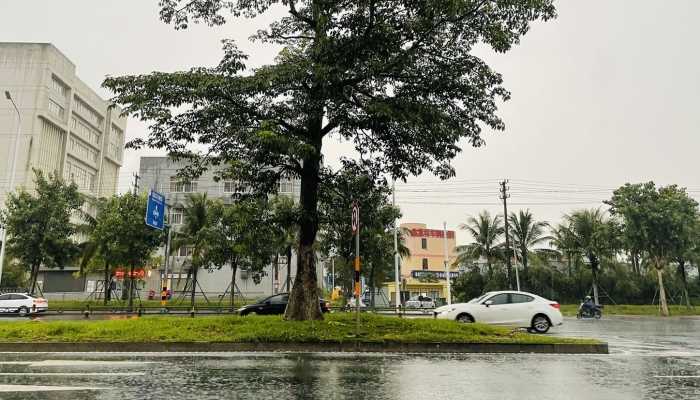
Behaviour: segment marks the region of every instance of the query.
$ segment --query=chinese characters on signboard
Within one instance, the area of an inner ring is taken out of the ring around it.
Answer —
[[[410,229],[411,236],[416,237],[423,237],[440,238],[444,238],[443,230],[414,228],[415,229]],[[455,231],[447,231],[447,239],[451,239],[455,237]]]

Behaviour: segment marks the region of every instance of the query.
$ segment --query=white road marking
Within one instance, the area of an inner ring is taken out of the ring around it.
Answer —
[[[140,361],[127,361],[105,360],[44,360],[42,361],[34,361],[30,362],[20,361],[14,362],[10,361],[4,362],[0,362],[0,364],[21,365],[26,365],[32,367],[32,368],[37,367],[80,366],[86,366],[90,367],[97,366],[107,366],[120,367],[139,366],[149,364],[155,364],[158,362]]]
[[[25,385],[0,385],[0,392],[37,392],[60,391],[73,391],[96,390],[105,390],[105,388],[97,387],[82,387],[60,386],[47,386]]]
[[[700,379],[700,375],[658,375],[653,377],[657,378],[661,378],[678,379]]]
[[[143,372],[126,372],[122,373],[94,372],[60,372],[56,373],[0,373],[0,376],[44,376],[48,377],[53,376],[142,376],[146,374]]]

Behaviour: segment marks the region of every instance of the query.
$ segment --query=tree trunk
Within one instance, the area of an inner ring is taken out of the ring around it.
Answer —
[[[687,280],[687,276],[685,268],[685,260],[680,260],[678,263],[678,271],[680,275],[683,286],[683,292],[686,302],[686,307],[688,308],[692,308],[692,305],[689,298],[689,294]]]
[[[597,271],[598,267],[597,264],[592,263],[591,265],[592,273],[592,283],[594,299],[594,303],[596,304],[600,304],[599,300],[598,289],[598,284]]]
[[[192,277],[191,298],[191,309],[194,310],[195,306],[195,298],[197,282],[197,276],[198,268],[193,265],[192,268],[193,269],[192,273]]]
[[[274,268],[273,271],[273,284],[272,295],[277,294],[279,285],[279,254],[277,251],[275,254]]]
[[[317,234],[319,221],[317,207],[318,203],[319,175],[321,156],[321,140],[320,129],[322,122],[322,110],[319,110],[318,118],[310,124],[314,127],[313,132],[318,132],[313,136],[315,152],[304,159],[301,174],[301,195],[300,199],[301,215],[299,229],[299,240],[297,268],[294,284],[290,293],[288,305],[285,312],[285,320],[322,320],[323,316],[320,307],[318,291],[315,256],[313,247]]]
[[[374,272],[375,268],[373,263],[371,263],[370,266],[369,283],[371,292],[370,295],[370,304],[372,309],[376,308],[375,307],[375,291],[374,276]]]
[[[128,287],[128,311],[131,312],[133,311],[133,282],[134,284],[133,277],[134,266],[132,263],[130,266],[130,270],[128,282],[129,282]]]
[[[38,265],[33,265],[31,269],[30,284],[30,294],[35,294],[36,287],[38,275],[39,265],[41,264],[36,264]]]
[[[663,268],[660,268],[660,263],[656,260],[656,268],[658,280],[659,290],[659,302],[661,310],[661,314],[664,316],[668,316],[670,315],[666,299],[666,295],[663,283]]]
[[[230,305],[230,311],[233,312],[235,305],[235,289],[236,287],[235,280],[237,269],[237,264],[236,260],[232,260],[231,263],[232,273],[231,284]]]
[[[286,290],[288,293],[291,292],[291,271],[292,247],[288,246],[286,250],[287,265],[286,286]]]
[[[527,286],[529,282],[528,278],[529,276],[528,264],[529,262],[527,249],[521,249],[521,255],[523,267],[523,275],[521,283],[525,283],[524,287],[527,288]],[[517,268],[517,262],[515,267]]]
[[[109,265],[109,261],[105,261],[104,276],[104,284],[103,288],[104,296],[104,305],[107,305],[110,298],[110,282]]]

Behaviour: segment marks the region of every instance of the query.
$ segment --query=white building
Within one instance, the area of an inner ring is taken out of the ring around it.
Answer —
[[[168,219],[175,232],[183,222],[183,208],[189,193],[206,193],[209,199],[219,199],[230,203],[237,188],[233,181],[214,181],[214,170],[207,170],[196,180],[184,181],[176,176],[179,169],[183,168],[185,164],[172,161],[167,157],[141,157],[139,171],[140,181],[139,185],[141,193],[146,193],[150,190],[156,190],[165,196],[166,203],[170,205],[168,212]],[[254,280],[252,274],[239,269],[236,276],[236,296],[240,295],[247,299],[253,299],[264,296],[287,291],[287,261],[284,255],[280,254],[276,269],[273,261],[265,270],[265,274],[257,284]],[[228,266],[218,270],[198,272],[198,281],[201,288],[196,289],[198,298],[202,297],[201,291],[216,302],[223,293],[230,289],[232,271]],[[174,288],[176,292],[184,289],[187,282],[186,278],[189,267],[188,260],[191,254],[191,249],[178,249],[169,257],[168,278],[169,287]],[[278,193],[290,197],[297,203],[300,197],[300,180],[284,178],[280,181]],[[153,290],[157,292],[164,272],[162,267],[160,275],[153,274],[146,282],[145,291]],[[296,272],[296,249],[293,249],[289,279],[293,285]],[[322,263],[318,262],[319,271],[323,271]],[[159,254],[164,254],[164,249],[160,249]],[[319,283],[323,274],[319,273]]]
[[[119,171],[122,162],[126,125],[126,119],[120,116],[121,110],[99,96],[76,76],[76,66],[51,43],[0,43],[0,204],[4,205],[7,196],[11,161],[18,121],[14,107],[5,97],[4,92],[8,91],[19,109],[21,117],[20,135],[15,174],[15,187],[33,188],[33,168],[53,173],[76,183],[82,193],[92,197],[105,197],[116,193]],[[85,291],[85,279],[74,279],[71,275],[74,271],[69,268],[63,271],[55,270],[42,273],[39,279],[44,282],[44,291]]]
[[[119,170],[121,166],[126,119],[119,116],[121,110],[111,106],[77,77],[75,65],[50,43],[0,43],[0,91],[9,91],[21,114],[20,140],[15,179],[15,185],[31,189],[33,185],[32,168],[57,174],[76,183],[82,192],[94,197],[110,196],[116,192]],[[3,95],[0,107],[0,179],[3,183],[0,190],[0,201],[4,204],[8,183],[11,154],[13,149],[17,122],[15,110]]]

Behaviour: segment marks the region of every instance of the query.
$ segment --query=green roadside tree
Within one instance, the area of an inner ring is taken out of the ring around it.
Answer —
[[[573,272],[574,266],[577,266],[580,256],[575,236],[567,224],[558,224],[551,230],[550,245],[566,259],[567,263],[567,269],[569,278],[573,277]]]
[[[675,185],[657,188],[653,182],[636,184],[627,184],[616,190],[610,200],[605,202],[611,206],[611,213],[620,217],[623,223],[624,231],[634,229],[643,250],[648,256],[657,273],[660,306],[663,315],[668,316],[669,312],[667,304],[666,293],[663,282],[663,271],[670,261],[680,259],[685,260],[693,250],[695,234],[695,225],[698,218],[698,203],[687,195],[686,190]]]
[[[456,174],[450,162],[462,150],[459,143],[482,146],[482,128],[501,130],[505,124],[496,114],[498,100],[508,100],[509,94],[502,86],[502,78],[473,52],[476,46],[490,47],[497,52],[505,52],[518,43],[533,22],[555,17],[554,0],[517,0],[505,1],[441,0],[437,1],[373,0],[343,1],[335,0],[161,0],[160,19],[183,30],[193,23],[223,25],[228,15],[253,18],[273,8],[284,8],[288,13],[254,35],[253,40],[281,47],[275,62],[250,71],[245,64],[247,58],[230,39],[224,42],[224,59],[214,68],[194,68],[189,71],[108,78],[103,85],[116,93],[114,101],[125,106],[124,112],[150,122],[150,137],[130,142],[132,149],[144,146],[166,149],[170,156],[192,161],[184,173],[198,174],[210,164],[225,166],[222,172],[262,192],[273,192],[280,175],[300,177],[301,188],[297,274],[285,316],[289,320],[322,319],[318,305],[314,245],[319,228],[318,200],[320,187],[330,176],[322,166],[324,141],[330,134],[354,144],[362,164],[371,170],[382,171],[398,179],[428,171],[446,180]],[[194,141],[208,148],[205,154],[195,153],[188,145]]]
[[[492,217],[487,210],[483,210],[477,217],[468,217],[467,222],[460,225],[460,229],[467,231],[475,241],[467,245],[457,246],[456,251],[458,252],[457,263],[466,265],[483,257],[486,261],[489,277],[493,277],[494,273],[493,268],[494,263],[502,254],[503,243],[500,243],[500,239],[504,232],[502,217],[499,215]]]
[[[183,210],[183,223],[179,230],[173,232],[171,243],[172,253],[183,247],[187,247],[192,249],[192,254],[188,261],[190,266],[189,277],[190,275],[191,306],[194,310],[197,284],[197,273],[200,268],[209,266],[211,261],[208,255],[209,247],[209,234],[208,230],[211,226],[212,220],[211,212],[213,207],[213,202],[207,198],[206,193],[194,193],[187,196]]]
[[[547,233],[548,223],[544,221],[536,221],[529,210],[520,210],[518,214],[510,213],[509,220],[513,242],[513,246],[523,266],[523,280],[527,282],[528,270],[528,264],[530,252],[538,245],[545,243],[552,239]]]
[[[580,254],[584,257],[591,269],[592,277],[592,286],[595,304],[599,304],[599,273],[602,261],[613,257],[619,248],[619,226],[612,220],[607,217],[605,212],[598,208],[578,210],[564,216],[564,221],[567,231],[572,236],[568,239],[572,239],[575,251],[573,254]]]
[[[270,239],[274,235],[275,231],[272,221],[271,209],[267,199],[245,198],[230,204],[225,204],[219,201],[212,203],[210,213],[210,221],[207,228],[207,248],[205,264],[209,264],[217,268],[229,265],[232,273],[230,291],[230,308],[234,309],[235,283],[236,272],[240,268],[248,271],[253,274],[253,279],[258,282],[264,272],[264,268],[269,265],[276,251],[274,244]]]
[[[291,197],[284,195],[278,195],[272,197],[269,202],[273,217],[271,221],[273,229],[273,233],[270,239],[275,249],[275,257],[273,274],[278,278],[279,258],[279,254],[284,254],[286,261],[286,281],[284,284],[284,289],[289,292],[292,285],[291,279],[292,251],[295,244],[298,240],[299,208]]]
[[[5,210],[0,211],[0,223],[7,231],[7,258],[17,260],[29,270],[29,291],[35,293],[38,273],[41,266],[48,268],[63,268],[76,258],[79,249],[73,237],[77,232],[72,216],[79,213],[84,200],[75,183],[67,184],[53,173],[46,176],[40,170],[34,170],[35,189],[31,191],[21,189],[8,195]]]
[[[352,230],[352,204],[356,201],[360,210],[360,239],[361,273],[370,287],[370,294],[374,294],[377,284],[390,275],[393,276],[394,262],[394,250],[393,227],[395,222],[401,215],[400,210],[392,205],[390,199],[391,191],[385,179],[373,176],[356,164],[346,162],[343,168],[325,182],[320,193],[319,203],[320,225],[320,249],[326,257],[334,257],[341,260],[336,266],[348,293],[352,292],[354,278],[355,239]],[[408,256],[408,250],[403,244],[403,231],[399,236],[399,256]]]
[[[114,214],[119,212],[119,199],[115,197],[92,200],[96,212],[95,217],[88,214],[83,215],[84,222],[77,227],[78,235],[85,239],[80,244],[79,262],[80,272],[85,273],[96,271],[103,272],[103,301],[106,306],[111,299],[110,283],[113,270],[116,266],[113,262],[115,248],[118,244],[118,238],[114,236],[114,232],[111,228],[111,219]]]

